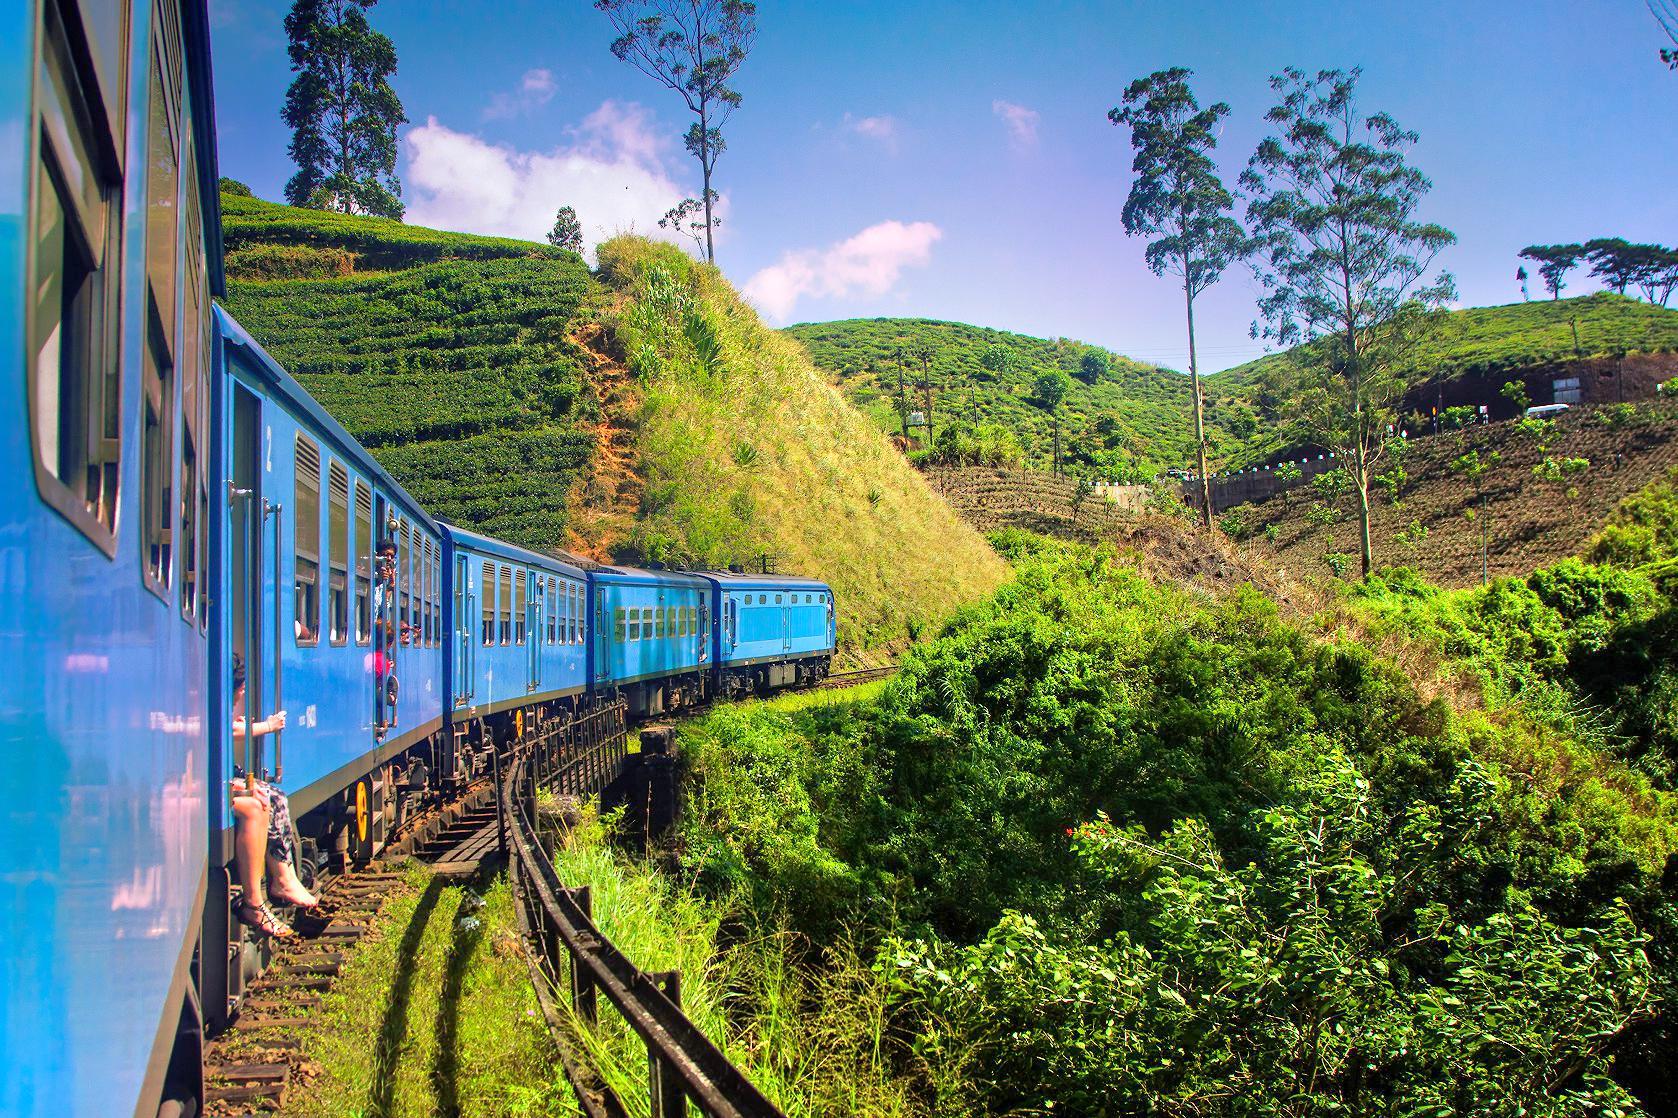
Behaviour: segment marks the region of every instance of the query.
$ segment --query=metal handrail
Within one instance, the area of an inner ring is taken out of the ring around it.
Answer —
[[[642,971],[606,938],[592,920],[586,890],[570,890],[559,882],[554,866],[539,842],[533,816],[537,783],[527,754],[516,754],[500,780],[498,806],[504,817],[507,849],[521,908],[521,922],[540,952],[546,979],[558,986],[560,955],[567,956],[574,1005],[584,1020],[593,1023],[596,991],[602,992],[646,1045],[651,1073],[649,1080],[654,1118],[674,1118],[685,1113],[684,1095],[710,1118],[785,1118],[782,1114],[680,1009],[678,985],[673,975],[655,977]],[[623,1113],[621,1103],[599,1079],[584,1076],[571,1082],[585,1111],[595,1118]],[[575,1064],[559,1018],[544,1001],[544,1015],[564,1053],[568,1078]],[[538,997],[546,995],[538,982]]]

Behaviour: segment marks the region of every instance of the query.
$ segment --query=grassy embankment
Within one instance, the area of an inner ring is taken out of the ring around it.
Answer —
[[[600,247],[602,279],[615,295],[606,319],[615,346],[635,380],[639,399],[633,414],[642,496],[633,518],[618,528],[630,553],[681,565],[718,566],[772,556],[777,569],[821,577],[835,587],[843,641],[853,650],[894,648],[997,586],[1008,573],[983,538],[953,513],[875,427],[820,376],[798,344],[768,329],[715,270],[696,264],[671,246],[621,237]]]
[[[912,654],[902,677],[869,697],[731,707],[683,728],[692,772],[683,848],[706,902],[731,913],[732,943],[773,930],[805,986],[871,961],[891,1027],[880,1034],[829,1028],[830,999],[790,999],[734,982],[740,1013],[790,1012],[856,1083],[888,1084],[919,1113],[1086,1112],[1116,1098],[1166,1110],[1237,1095],[1257,1105],[1454,1110],[1517,1104],[1547,1114],[1666,1112],[1672,1101],[1662,1070],[1673,1042],[1672,996],[1678,992],[1678,922],[1663,868],[1678,846],[1669,673],[1673,606],[1643,572],[1573,563],[1481,591],[1448,593],[1392,578],[1311,612],[1279,611],[1250,589],[1212,597],[1148,583],[1111,555],[1012,535],[1005,542],[1022,565],[1020,579]],[[1620,516],[1599,557],[1658,564],[1673,553],[1671,502],[1656,494]],[[1420,689],[1387,656],[1398,645],[1411,672],[1429,661],[1468,685]],[[769,1050],[748,1026],[735,1042],[756,1059]],[[845,944],[831,972],[818,945]]]
[[[303,1118],[340,1118],[345,1115],[408,1118],[436,1115],[513,1116],[528,1118],[577,1112],[531,989],[507,883],[497,879],[481,896],[462,884],[448,884],[417,866],[349,958],[338,981],[313,1013],[311,1027],[297,1032],[311,1077],[303,1088],[292,1090],[286,1113]]]

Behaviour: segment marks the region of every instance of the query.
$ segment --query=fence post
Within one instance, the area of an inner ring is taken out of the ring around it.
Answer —
[[[573,1004],[579,1015],[592,1025],[597,1023],[597,993],[594,983],[574,955],[570,960],[570,966]],[[582,886],[570,892],[585,917],[592,923],[592,897],[590,886]]]
[[[649,1087],[652,1118],[686,1118],[686,1102],[684,1088],[671,1063],[658,1057],[650,1044],[648,1054]],[[681,1008],[680,973],[673,970],[648,976],[677,1008]]]

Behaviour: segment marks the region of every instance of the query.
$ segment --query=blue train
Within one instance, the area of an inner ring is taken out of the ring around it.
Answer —
[[[9,779],[0,807],[0,1114],[193,1114],[202,1100],[202,1040],[227,1024],[264,951],[231,916],[233,825],[229,785],[243,773],[266,775],[289,791],[304,875],[373,857],[413,805],[471,781],[526,720],[572,717],[609,698],[646,717],[715,698],[807,684],[826,675],[837,642],[830,588],[807,579],[603,567],[535,553],[433,518],[213,301],[223,286],[208,22],[205,0],[9,0],[0,6],[0,267],[13,297],[0,304],[0,341],[22,360],[0,366],[24,415],[0,440],[0,625],[9,661],[0,676],[0,723]],[[245,673],[244,714],[288,713],[282,731],[235,739],[234,664]]]

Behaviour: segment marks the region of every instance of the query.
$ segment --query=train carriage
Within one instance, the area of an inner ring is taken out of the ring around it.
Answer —
[[[717,695],[759,693],[816,682],[827,675],[836,645],[836,623],[832,591],[824,582],[791,576],[706,572],[702,576],[710,586],[711,608],[718,622],[712,635]]]
[[[451,636],[451,652],[445,667],[451,739],[481,749],[485,731],[513,724],[517,710],[535,706],[545,713],[573,710],[588,685],[587,660],[588,579],[584,571],[553,556],[543,555],[443,522],[445,573],[445,631]],[[470,750],[456,750],[461,765]]]
[[[129,1113],[191,1088],[198,1069],[184,1058],[165,1088],[175,1033],[196,1026],[190,974],[205,886],[209,786],[205,769],[208,644],[204,564],[210,299],[220,288],[220,247],[205,7],[200,3],[44,0],[0,5],[0,265],[10,297],[0,302],[1,375],[13,407],[0,446],[0,633],[8,658],[0,679],[0,752],[7,760],[0,833],[0,1114]]]
[[[190,1113],[203,1102],[202,1039],[226,1025],[271,948],[231,921],[232,782],[240,772],[271,778],[290,793],[303,875],[372,858],[406,808],[463,779],[524,720],[573,715],[590,704],[644,718],[706,699],[725,681],[766,689],[819,679],[833,646],[832,597],[820,583],[578,566],[435,521],[235,321],[212,305],[222,286],[207,11],[203,0],[38,0],[0,5],[0,114],[19,125],[0,173],[0,262],[13,298],[0,302],[0,339],[19,359],[0,365],[25,413],[0,440],[0,630],[10,658],[0,678],[0,732],[8,764],[0,840],[0,1114]],[[246,668],[246,716],[288,712],[283,731],[234,743],[232,682],[236,657]],[[455,749],[464,727],[477,754]]]
[[[607,566],[589,572],[594,622],[591,680],[597,688],[616,688],[624,694],[633,717],[653,716],[702,701],[710,695],[711,630],[712,622],[710,584],[693,574]]]

